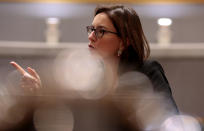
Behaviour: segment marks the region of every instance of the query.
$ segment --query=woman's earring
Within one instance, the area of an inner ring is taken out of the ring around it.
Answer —
[[[120,48],[118,51],[118,57],[121,56],[122,52],[122,50]]]
[[[118,57],[121,56],[123,50],[123,46],[122,42],[120,42],[120,46],[118,52]]]

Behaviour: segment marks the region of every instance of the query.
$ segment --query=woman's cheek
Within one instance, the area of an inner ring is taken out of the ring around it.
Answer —
[[[101,41],[98,43],[97,44],[97,50],[99,54],[103,57],[112,57],[116,55],[118,53],[116,53],[119,47],[118,41],[117,43],[116,40],[108,40],[106,41]]]

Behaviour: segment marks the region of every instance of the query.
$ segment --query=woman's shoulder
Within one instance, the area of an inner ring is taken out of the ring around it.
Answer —
[[[128,79],[128,83],[135,83],[131,81],[138,81],[138,78],[146,78],[145,80],[149,79],[153,86],[153,89],[156,91],[161,91],[165,89],[164,87],[168,87],[166,88],[171,92],[169,89],[169,84],[164,72],[164,71],[161,65],[158,61],[154,60],[146,60],[142,65],[138,66],[137,65],[131,68],[127,69],[128,70],[119,77],[122,79]]]
[[[164,91],[165,90],[171,94],[171,91],[168,80],[167,79],[164,71],[162,66],[158,61],[154,60],[146,60],[142,66],[137,70],[145,74],[151,81],[154,86],[154,90],[160,91]]]
[[[134,77],[132,76],[137,76],[138,73],[142,74],[148,78],[152,84],[153,86],[153,90],[156,91],[162,91],[167,92],[171,94],[171,90],[169,84],[169,83],[165,75],[163,68],[159,62],[155,60],[146,60],[142,65],[138,66],[134,64],[133,66],[132,64],[132,68],[127,69],[127,71],[121,75],[121,78],[123,78],[123,76],[130,75],[130,72],[132,77],[128,77],[129,80],[130,78],[135,81],[136,78],[138,78],[138,77]]]
[[[141,65],[141,70],[148,71],[155,70],[159,70],[163,72],[164,72],[163,68],[159,62],[155,60],[145,60],[142,66]]]
[[[165,73],[162,66],[158,61],[154,60],[146,60],[146,62],[145,60],[143,64],[139,69],[138,67],[138,71],[139,71],[149,76],[154,75],[156,74],[154,73],[162,75],[164,78],[165,74]]]

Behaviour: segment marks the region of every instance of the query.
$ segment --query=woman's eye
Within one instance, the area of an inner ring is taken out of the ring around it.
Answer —
[[[101,29],[100,28],[99,33],[104,33],[104,31],[105,30]]]

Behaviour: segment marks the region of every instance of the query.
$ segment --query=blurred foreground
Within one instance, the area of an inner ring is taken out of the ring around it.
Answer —
[[[6,77],[7,83],[0,88],[0,111],[2,112],[0,118],[0,130],[12,130],[17,131],[28,130],[47,131],[65,131],[98,130],[114,131],[123,130],[145,130],[174,131],[201,131],[201,127],[196,119],[190,116],[182,115],[177,114],[175,110],[171,108],[171,103],[165,94],[157,93],[153,91],[152,85],[148,78],[143,74],[138,72],[128,72],[119,77],[116,83],[112,70],[109,65],[96,55],[93,55],[89,52],[85,50],[73,50],[75,51],[64,52],[60,53],[54,62],[49,68],[50,72],[44,72],[39,75],[48,80],[43,85],[43,89],[31,91],[28,89],[24,89],[20,87],[21,75],[15,71],[11,72]]]

